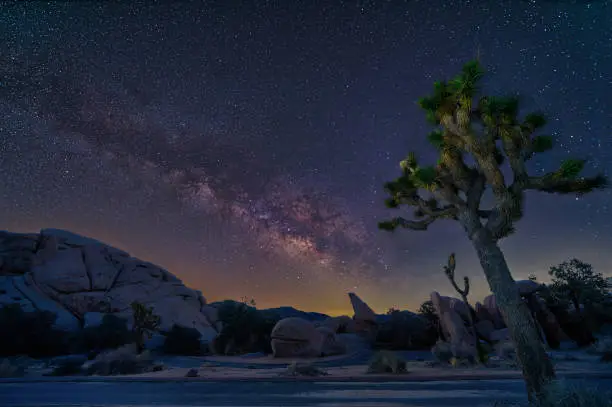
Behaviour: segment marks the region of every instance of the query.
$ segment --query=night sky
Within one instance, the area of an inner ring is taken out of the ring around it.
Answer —
[[[478,54],[488,71],[485,91],[522,94],[525,109],[545,111],[551,119],[546,131],[558,137],[558,148],[535,161],[534,171],[551,170],[571,150],[576,158],[588,158],[591,168],[602,170],[612,165],[612,1],[460,1],[438,0],[386,1],[262,1],[249,1],[101,2],[2,2],[0,17],[0,172],[0,229],[27,233],[51,226],[93,237],[167,268],[212,301],[227,298],[254,297],[259,308],[284,305],[335,314],[349,312],[347,292],[354,291],[380,313],[392,307],[415,309],[434,290],[454,294],[441,269],[451,251],[457,252],[457,275],[471,275],[475,301],[489,292],[474,251],[459,224],[442,220],[426,232],[399,231],[393,234],[377,230],[377,222],[398,213],[385,209],[382,183],[400,174],[398,163],[411,149],[426,159],[435,159],[435,151],[424,139],[430,128],[415,101],[429,93],[434,81],[455,75],[464,63]],[[501,243],[516,279],[535,273],[545,280],[549,266],[577,256],[608,276],[612,268],[612,193],[604,191],[582,198],[528,194],[526,214],[515,235]]]

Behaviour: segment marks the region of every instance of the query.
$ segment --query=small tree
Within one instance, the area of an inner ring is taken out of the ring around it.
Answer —
[[[608,287],[606,280],[601,273],[596,273],[591,265],[575,258],[550,268],[549,273],[552,277],[552,290],[560,297],[567,299],[573,306],[579,315],[581,312],[581,305],[588,306],[592,306],[601,303],[606,299]]]
[[[526,305],[521,298],[498,242],[515,231],[515,223],[523,217],[526,190],[565,194],[583,194],[606,186],[606,176],[580,177],[586,161],[573,159],[563,161],[557,170],[539,175],[529,174],[526,164],[535,156],[551,149],[553,145],[553,137],[534,134],[547,122],[541,113],[533,113],[519,119],[519,102],[517,97],[476,97],[483,70],[477,60],[464,65],[461,74],[449,81],[435,82],[432,96],[419,99],[419,105],[425,110],[427,119],[438,128],[429,134],[428,139],[438,151],[438,160],[435,166],[421,166],[413,152],[400,163],[401,176],[384,186],[390,196],[385,202],[389,208],[414,207],[414,219],[397,217],[379,224],[380,229],[391,230],[402,228],[424,231],[437,220],[446,219],[458,221],[474,246],[486,277],[517,349],[517,355],[526,382],[528,395],[531,400],[534,394],[541,398],[544,386],[554,378],[554,370],[541,342],[537,328]],[[484,207],[483,196],[488,188],[493,193],[490,207]],[[510,171],[511,177],[507,177],[506,169]]]
[[[132,332],[133,332],[138,350],[138,352],[142,352],[144,349],[145,338],[151,338],[153,334],[158,328],[160,324],[160,316],[153,314],[153,307],[148,307],[138,302],[132,302],[131,307],[133,315],[133,323]]]
[[[472,313],[467,297],[469,293],[470,287],[469,278],[464,275],[464,286],[462,290],[455,281],[456,258],[454,252],[449,256],[447,264],[443,269],[445,274],[448,278],[456,292],[460,295],[468,310],[468,320],[470,331],[474,341],[473,345],[475,350],[479,351],[479,343]]]
[[[437,339],[443,339],[443,335],[441,330],[439,317],[436,313],[435,308],[431,300],[425,300],[420,306],[417,312],[419,314],[427,320],[431,331]]]

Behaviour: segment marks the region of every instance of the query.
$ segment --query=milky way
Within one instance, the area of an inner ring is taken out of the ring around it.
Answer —
[[[485,91],[522,94],[525,109],[543,109],[551,118],[547,130],[558,138],[557,150],[534,163],[533,171],[549,170],[568,153],[587,158],[596,171],[612,163],[612,31],[612,4],[608,1],[474,1],[416,0],[401,2],[247,2],[235,7],[226,2],[150,2],[123,6],[116,2],[1,2],[0,109],[3,118],[0,133],[0,225],[10,231],[35,231],[44,227],[64,228],[102,240],[169,269],[211,299],[253,297],[260,306],[292,305],[310,310],[336,313],[348,310],[347,291],[355,291],[380,312],[391,306],[414,308],[434,289],[451,293],[440,267],[449,252],[458,252],[458,271],[473,277],[477,295],[486,293],[486,285],[466,237],[453,222],[436,224],[429,232],[382,233],[375,228],[378,221],[389,215],[383,204],[382,183],[397,175],[399,161],[412,149],[428,160],[435,158],[424,137],[429,128],[414,101],[429,92],[433,81],[454,75],[464,62],[478,54],[488,70]],[[571,256],[581,258],[608,275],[612,262],[604,255],[612,240],[611,195],[606,191],[579,199],[529,195],[527,214],[515,235],[502,244],[516,278],[535,273],[544,277],[548,267]]]

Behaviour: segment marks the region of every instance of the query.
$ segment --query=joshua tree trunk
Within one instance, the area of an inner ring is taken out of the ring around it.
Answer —
[[[537,327],[528,307],[521,298],[501,250],[486,228],[480,228],[476,232],[470,235],[491,290],[495,296],[497,305],[509,330],[510,336],[516,348],[517,359],[521,367],[529,398],[533,401],[533,396],[540,397],[543,393],[543,387],[555,377],[554,369],[541,341],[540,340]]]
[[[577,296],[573,295],[572,298],[572,302],[576,311],[576,314],[579,315],[581,314],[581,309],[579,300]]]

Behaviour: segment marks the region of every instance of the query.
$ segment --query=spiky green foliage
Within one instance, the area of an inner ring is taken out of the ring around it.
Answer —
[[[529,174],[525,163],[535,156],[552,149],[554,139],[550,136],[534,134],[546,124],[546,117],[539,111],[520,117],[520,97],[479,96],[479,82],[485,72],[476,60],[464,65],[461,73],[451,80],[435,82],[432,94],[417,101],[429,121],[436,126],[426,139],[440,152],[435,166],[422,165],[412,152],[400,164],[401,176],[384,185],[389,197],[385,202],[390,209],[407,205],[415,208],[413,220],[400,217],[379,223],[381,229],[392,231],[399,227],[425,231],[437,219],[475,219],[488,229],[495,241],[507,236],[515,230],[514,224],[523,217],[524,192],[531,190],[552,193],[581,195],[607,186],[607,179],[602,173],[588,178],[581,175],[585,167],[585,160],[569,159],[563,162],[558,169],[542,175]],[[493,192],[493,205],[489,208],[481,208],[483,194],[488,188]],[[505,165],[509,166],[511,177],[505,177]],[[432,195],[434,202],[424,194]]]

